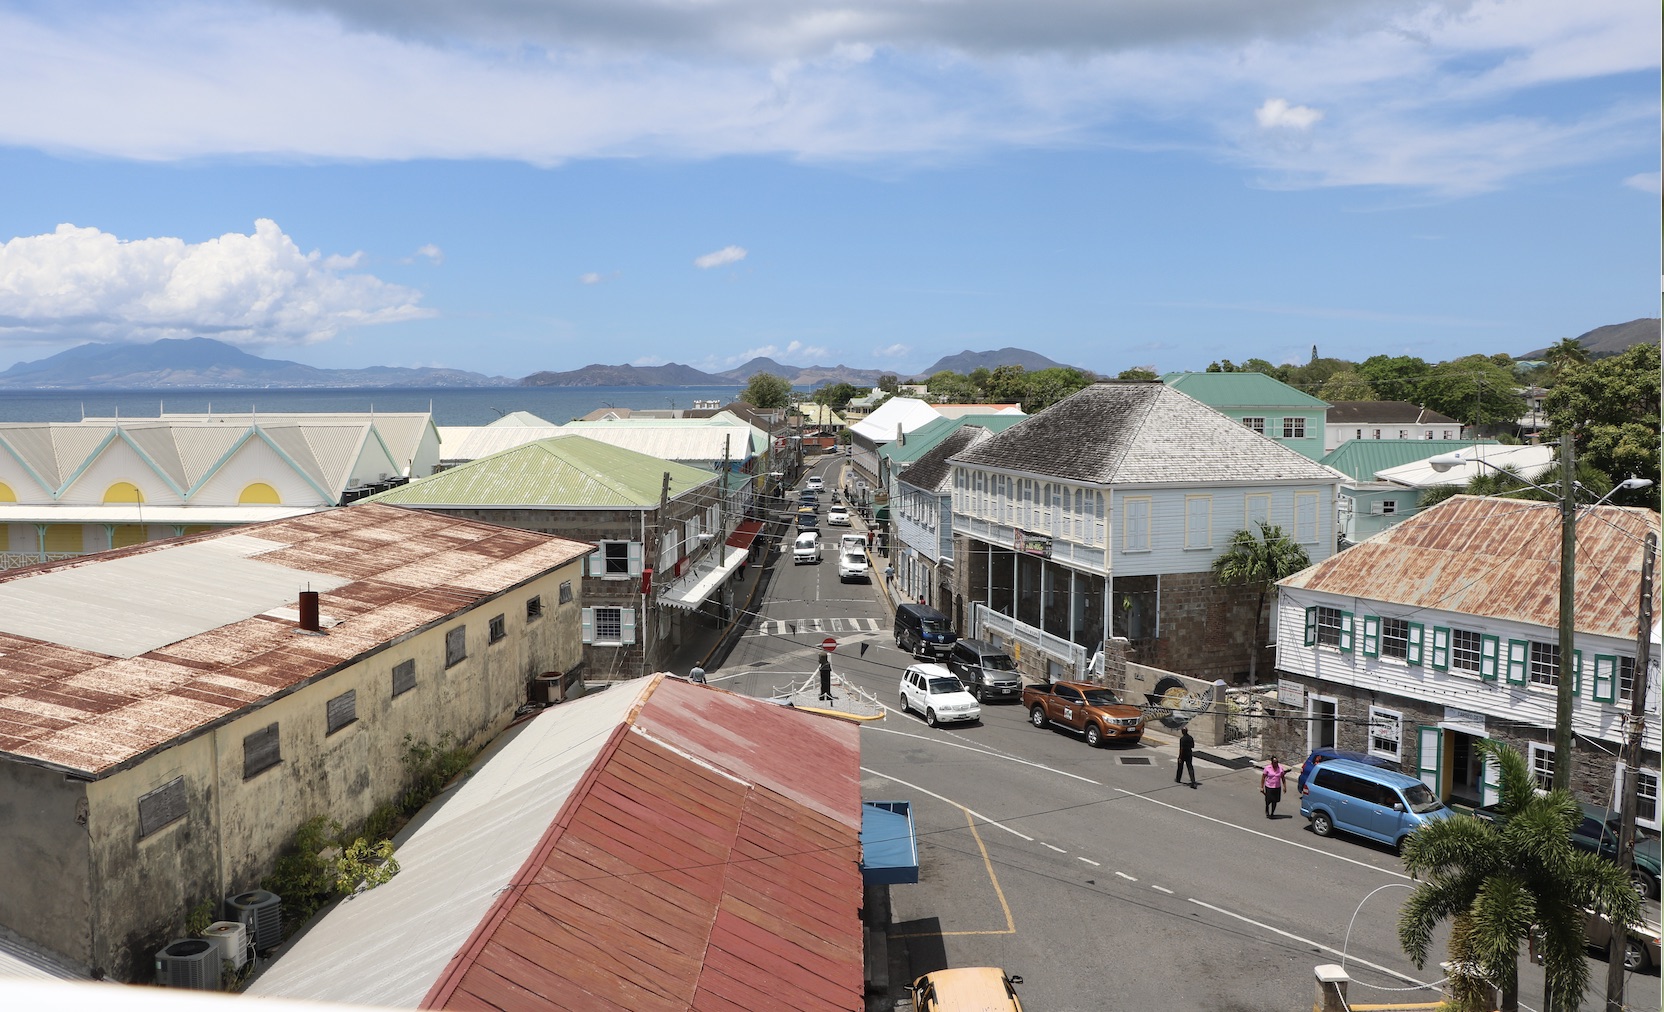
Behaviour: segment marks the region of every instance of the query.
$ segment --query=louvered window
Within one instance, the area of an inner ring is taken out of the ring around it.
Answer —
[[[355,722],[356,722],[356,690],[350,690],[329,700],[326,704],[327,735],[331,735]]]
[[[244,780],[249,779],[281,762],[279,724],[275,723],[244,737]]]
[[[181,776],[141,796],[138,801],[141,839],[184,817],[186,813],[186,790]]]

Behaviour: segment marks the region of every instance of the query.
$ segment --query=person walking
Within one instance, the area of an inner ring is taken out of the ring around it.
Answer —
[[[1276,756],[1272,755],[1262,771],[1261,785],[1264,796],[1266,818],[1274,819],[1276,807],[1282,796],[1284,779],[1288,768],[1280,765]]]
[[[1181,729],[1178,750],[1178,762],[1175,773],[1175,783],[1181,782],[1181,774],[1188,770],[1189,776],[1189,786],[1195,789],[1198,785],[1193,760],[1194,737],[1190,734],[1187,725]]]

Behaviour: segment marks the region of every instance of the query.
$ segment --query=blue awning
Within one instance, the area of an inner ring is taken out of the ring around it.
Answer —
[[[868,885],[917,883],[919,879],[918,851],[910,801],[874,801],[863,803],[860,837],[862,852],[861,864],[864,883]]]

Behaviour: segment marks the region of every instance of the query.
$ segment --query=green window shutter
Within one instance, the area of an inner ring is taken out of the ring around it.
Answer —
[[[1431,789],[1436,797],[1442,797],[1442,776],[1441,753],[1444,734],[1443,729],[1436,726],[1420,725],[1417,729],[1417,767],[1419,779]]]
[[[1598,702],[1611,703],[1615,701],[1617,685],[1617,660],[1615,656],[1597,654],[1594,659],[1592,698]]]
[[[1423,660],[1424,626],[1418,623],[1407,623],[1407,647],[1406,664],[1413,666],[1422,666]]]
[[[1307,607],[1304,611],[1305,630],[1304,641],[1304,646],[1312,646],[1316,644],[1317,630],[1317,616],[1315,607]]]
[[[1366,614],[1362,619],[1363,634],[1362,652],[1365,657],[1375,657],[1379,656],[1380,617]]]
[[[1572,691],[1574,696],[1580,696],[1583,691],[1583,665],[1581,649],[1573,650],[1572,677]]]
[[[1483,763],[1482,769],[1481,786],[1482,790],[1481,803],[1487,806],[1497,804],[1500,800],[1500,766],[1495,759],[1486,758]]]
[[[1353,650],[1354,628],[1354,613],[1342,611],[1341,617],[1339,650],[1347,654]]]
[[[1497,680],[1500,642],[1497,636],[1486,634],[1481,636],[1480,663],[1480,678],[1485,681],[1493,681]]]
[[[1524,685],[1527,680],[1527,662],[1529,654],[1529,642],[1510,639],[1507,645],[1506,672],[1506,681],[1510,684]]]
[[[1432,647],[1431,666],[1437,670],[1448,670],[1449,666],[1450,642],[1450,630],[1446,627],[1435,626],[1432,631]]]

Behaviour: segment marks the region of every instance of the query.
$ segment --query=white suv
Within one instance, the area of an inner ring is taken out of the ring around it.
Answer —
[[[818,536],[814,531],[803,531],[798,534],[793,546],[793,553],[794,565],[801,563],[819,563],[821,557]]]
[[[944,665],[931,663],[910,666],[901,678],[900,699],[903,712],[914,710],[923,714],[926,723],[933,728],[943,723],[980,721],[980,706],[959,680]]]
[[[820,476],[812,476],[807,479],[805,488],[809,491],[818,492],[824,491],[824,479]]]

